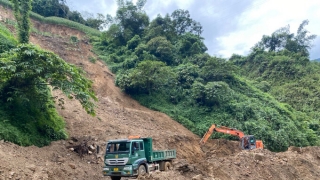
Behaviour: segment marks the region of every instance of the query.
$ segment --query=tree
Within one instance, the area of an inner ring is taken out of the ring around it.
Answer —
[[[103,29],[105,26],[105,16],[102,14],[98,13],[96,18],[94,17],[87,18],[85,24],[86,25],[95,29],[99,30],[103,30]]]
[[[147,61],[140,62],[137,67],[132,70],[122,74],[123,75],[117,76],[117,78],[116,83],[119,87],[127,92],[130,92],[134,94],[139,92],[151,94],[152,91],[156,91],[167,83],[169,79],[173,76],[173,74],[168,66],[166,66],[164,62],[145,60]]]
[[[102,42],[106,43],[107,45],[107,42],[111,42],[112,44],[116,46],[120,46],[126,44],[126,42],[121,31],[122,31],[122,29],[120,25],[116,24],[112,24],[109,28],[108,31],[104,32],[101,38],[102,38]]]
[[[200,72],[201,77],[207,81],[229,81],[234,79],[234,73],[236,69],[234,65],[224,59],[213,57],[214,58],[210,58],[205,64],[205,65],[201,70],[201,74]]]
[[[19,33],[18,38],[19,36],[19,42],[22,43],[27,43],[29,42],[30,26],[30,21],[29,17],[31,9],[31,0],[26,0],[22,1],[16,0],[12,0],[14,7],[14,14],[18,24],[18,29]]]
[[[147,47],[151,54],[155,55],[157,57],[162,61],[165,62],[170,65],[173,63],[173,48],[174,48],[170,41],[169,41],[164,37],[156,37],[152,39],[147,43]]]
[[[192,56],[192,55],[204,53],[207,49],[207,48],[203,42],[203,39],[191,33],[186,33],[182,35],[181,35],[179,39],[179,50],[182,56],[183,57]]]
[[[72,21],[79,22],[77,23],[85,24],[85,21],[80,12],[76,11],[71,11],[73,12],[69,12],[67,16],[67,20],[68,19]]]
[[[290,26],[283,27],[277,30],[270,35],[272,36],[264,35],[263,36],[261,40],[261,41],[256,44],[253,48],[255,51],[259,49],[266,50],[270,52],[277,52],[281,51],[285,49],[296,53],[301,53],[301,55],[305,56],[309,56],[309,51],[308,51],[312,46],[312,42],[316,37],[316,35],[312,34],[313,35],[308,35],[309,31],[305,30],[305,26],[307,25],[309,21],[308,20],[304,20],[300,25],[297,31],[297,35],[293,34],[295,33],[290,33]]]
[[[131,40],[127,42],[127,45],[128,49],[135,49],[139,44],[141,40],[139,36],[137,35],[135,35]]]
[[[126,42],[130,40],[133,36],[138,35],[142,35],[145,29],[148,27],[149,23],[149,18],[145,12],[143,11],[143,7],[147,1],[143,0],[139,0],[135,6],[133,2],[125,0],[117,0],[118,10],[117,8],[116,16],[112,19],[110,15],[107,15],[107,21],[106,19],[107,24],[114,23],[115,25],[119,25],[121,35],[125,41]]]
[[[53,53],[41,50],[33,45],[27,44],[20,44],[18,47],[0,55],[0,75],[1,79],[6,79],[1,93],[3,100],[10,102],[15,99],[20,99],[23,101],[29,101],[29,99],[38,99],[39,107],[45,106],[48,94],[46,90],[49,84],[54,89],[60,89],[70,98],[74,98],[79,100],[85,110],[90,114],[94,115],[94,105],[91,99],[96,100],[94,93],[91,88],[92,86],[92,82],[83,76],[83,72],[73,65],[70,65]]]
[[[205,85],[200,82],[196,81],[192,86],[192,96],[194,100],[195,100],[202,105],[209,106],[220,105],[220,104],[225,102],[230,99],[232,99],[231,97],[232,91],[227,83],[220,81],[209,82]]]
[[[191,87],[195,80],[199,75],[199,66],[191,64],[192,63],[185,63],[187,64],[182,64],[176,67],[175,70],[177,75],[177,79],[179,83],[182,87],[187,89],[191,88]]]
[[[87,113],[94,115],[94,105],[91,99],[96,100],[96,98],[92,90],[92,85],[91,81],[84,77],[82,71],[74,66],[67,63],[54,54],[50,52],[43,51],[32,45],[28,44],[29,40],[30,21],[29,16],[31,8],[31,0],[20,1],[18,0],[13,0],[15,16],[18,24],[19,36],[19,42],[21,43],[18,47],[0,55],[0,73],[1,79],[5,79],[2,91],[1,90],[2,98],[6,98],[6,101],[12,101],[15,99],[19,99],[23,101],[29,101],[29,99],[39,99],[39,107],[44,106],[46,103],[49,95],[47,91],[49,85],[56,89],[60,89],[70,98],[74,98],[80,101]]]
[[[177,38],[174,30],[172,21],[170,16],[168,14],[164,17],[161,17],[161,15],[158,15],[150,24],[147,30],[147,32],[145,36],[145,38],[147,41],[158,36],[166,37],[169,41],[174,42],[174,38],[175,40]]]
[[[54,16],[65,18],[67,17],[70,12],[69,8],[66,4],[66,1],[64,0],[33,0],[32,3],[32,11],[41,15],[45,17]]]
[[[177,35],[181,35],[187,32],[188,32],[198,35],[196,36],[200,36],[203,30],[202,31],[202,27],[200,23],[195,21],[192,19],[190,17],[189,11],[187,10],[177,9],[179,10],[175,10],[171,15],[172,18],[173,26]]]
[[[301,54],[305,56],[309,56],[309,52],[308,50],[312,48],[312,41],[316,38],[316,34],[308,35],[309,31],[306,30],[305,27],[309,22],[308,20],[304,20],[300,25],[297,31],[297,35],[293,38],[288,40],[285,46],[285,48],[292,52],[296,52],[296,53],[300,52]]]
[[[279,29],[272,33],[271,36],[265,35],[264,34],[261,40],[256,46],[257,46],[262,49],[270,51],[277,51],[281,50],[286,46],[287,40],[292,38],[295,35],[291,34],[290,33],[290,26],[286,26]]]

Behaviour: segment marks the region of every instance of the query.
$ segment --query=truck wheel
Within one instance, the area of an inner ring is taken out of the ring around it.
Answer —
[[[165,163],[166,162],[162,161],[159,163],[159,167],[160,171],[165,171]]]
[[[165,162],[165,167],[164,171],[168,171],[173,169],[171,162]]]
[[[111,179],[114,180],[121,180],[121,177],[115,176],[111,176]]]
[[[146,173],[146,169],[144,165],[140,165],[138,169],[138,177],[144,176],[147,172]]]

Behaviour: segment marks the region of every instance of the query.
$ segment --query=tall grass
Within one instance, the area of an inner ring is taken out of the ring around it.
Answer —
[[[17,40],[15,38],[6,27],[1,24],[0,25],[0,53],[1,53],[8,50],[13,47],[17,45]],[[1,83],[1,79],[0,81]]]

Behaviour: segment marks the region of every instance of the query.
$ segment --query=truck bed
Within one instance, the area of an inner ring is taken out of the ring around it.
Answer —
[[[151,158],[151,162],[154,161],[160,161],[164,160],[175,159],[176,157],[176,150],[161,150],[159,151],[153,151],[152,154]]]
[[[159,150],[153,151],[152,142],[152,138],[142,138],[143,140],[146,153],[146,158],[148,162],[161,161],[172,159],[175,159],[176,157],[176,150]]]

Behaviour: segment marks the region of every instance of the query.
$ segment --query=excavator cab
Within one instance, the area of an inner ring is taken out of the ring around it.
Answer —
[[[246,150],[255,149],[257,148],[256,144],[256,140],[254,136],[252,135],[247,135],[243,137],[242,136],[240,143],[241,148]]]

